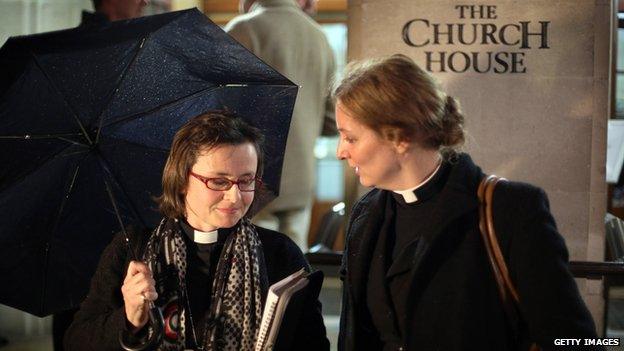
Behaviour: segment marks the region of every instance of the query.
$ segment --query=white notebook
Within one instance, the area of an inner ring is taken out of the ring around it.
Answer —
[[[302,269],[275,283],[269,288],[265,304],[259,333],[256,342],[255,351],[263,351],[272,350],[274,344],[276,340],[285,311],[289,301],[293,294],[307,286],[309,281],[307,278],[308,274],[302,267]]]

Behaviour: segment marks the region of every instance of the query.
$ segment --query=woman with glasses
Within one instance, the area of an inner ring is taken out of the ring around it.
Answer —
[[[150,232],[132,228],[127,231],[145,262],[131,261],[123,235],[117,235],[103,253],[88,294],[64,339],[67,350],[120,350],[119,334],[125,344],[138,345],[150,337],[151,330],[148,321],[148,301],[153,301],[163,312],[165,328],[158,350],[202,349],[207,350],[253,350],[268,286],[303,268],[310,269],[299,248],[285,235],[252,225],[246,215],[261,184],[260,179],[263,167],[262,134],[238,118],[213,111],[191,119],[176,134],[163,173],[163,194],[158,198],[159,208],[164,216],[157,228]],[[290,301],[298,318],[283,326],[274,350],[325,350],[329,348],[318,300],[304,294],[305,301]]]
[[[527,350],[534,341],[545,350],[559,349],[556,342],[562,338],[596,338],[594,324],[567,266],[568,252],[549,210],[548,200],[542,190],[530,185],[516,182],[501,182],[496,187],[493,198],[494,225],[511,279],[519,293],[520,303],[505,310],[479,229],[479,204],[477,190],[484,174],[468,155],[458,151],[464,140],[464,118],[454,98],[441,91],[431,76],[404,55],[352,63],[333,93],[336,99],[336,121],[340,136],[337,155],[353,168],[362,185],[373,188],[354,205],[349,222],[343,265],[344,291],[338,350],[370,350]]]

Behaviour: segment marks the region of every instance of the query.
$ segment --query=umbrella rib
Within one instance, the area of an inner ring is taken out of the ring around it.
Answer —
[[[162,105],[160,105],[150,110],[146,111],[139,112],[120,118],[105,126],[108,127],[112,126],[116,124],[125,122],[147,115],[155,113],[167,108],[187,99],[192,98],[202,93],[207,92],[221,88],[222,86],[213,87],[208,87],[189,94]]]
[[[85,159],[89,155],[87,154],[78,162],[75,169],[67,190],[58,211],[53,229],[48,237],[48,238],[52,235],[50,234],[55,232],[60,221],[60,217],[68,199],[73,190],[80,168],[80,162]]]
[[[46,272],[48,268],[49,263],[50,241],[52,234],[56,232],[65,206],[74,187],[77,176],[79,172],[80,166],[80,162],[78,162],[66,193],[59,208],[52,230],[48,232],[46,239],[44,268],[44,272]],[[40,308],[43,312],[45,305],[45,300],[47,281],[47,274],[43,273],[42,291],[42,296]],[[81,159],[83,159],[88,155],[84,155],[86,156]]]
[[[8,135],[0,136],[0,140],[37,140],[54,139],[61,140],[67,142],[71,144],[83,146],[88,147],[88,145],[68,138],[66,137],[79,136],[83,135],[79,133],[67,133],[65,134],[55,134],[33,135],[28,134],[24,135]]]
[[[104,114],[107,110],[111,103],[113,99],[117,94],[124,79],[127,74],[136,61],[143,48],[145,43],[149,36],[149,33],[147,36],[143,37],[131,61],[125,69],[122,75],[117,79],[116,86],[112,94],[111,94],[98,117],[99,123],[96,136],[96,144],[99,140],[103,123],[103,118]]]
[[[49,255],[50,247],[49,243],[46,243],[45,248],[43,271],[44,273],[41,279],[42,281],[42,289],[40,303],[40,309],[39,311],[42,315],[45,307],[45,299],[47,291],[46,282],[47,284],[47,274],[46,274],[49,263]]]
[[[100,127],[109,127],[114,125],[120,123],[126,122],[133,119],[139,118],[146,115],[155,113],[181,102],[182,101],[193,98],[200,94],[224,88],[225,87],[236,87],[257,86],[261,86],[266,85],[266,83],[260,82],[254,82],[250,83],[231,83],[223,84],[216,86],[208,87],[191,93],[167,103],[156,107],[150,110],[146,111],[138,112],[121,118],[116,120],[109,124]],[[293,85],[280,84],[270,85],[273,87],[292,88]]]
[[[63,156],[67,156],[84,152],[84,151],[77,152],[73,153],[69,153],[63,154],[64,150],[65,151],[72,146],[66,146],[51,155],[49,155],[43,162],[39,163],[42,165],[58,157]],[[39,168],[33,168],[21,176],[20,178],[23,179],[38,169]],[[4,191],[10,184],[3,184],[0,188],[0,192]],[[82,146],[85,144],[78,144]]]
[[[113,194],[109,184],[105,179],[104,181],[108,195],[114,210],[115,215],[118,221],[125,240],[133,260],[136,261],[138,260],[138,256],[131,244],[129,236],[126,230],[122,219],[117,206],[116,201]]]
[[[142,221],[144,220],[138,215],[138,212],[135,207],[123,186],[116,179],[109,166],[107,162],[101,154],[99,160],[102,167],[122,192],[124,196],[128,199],[128,203],[135,217],[139,219],[145,228],[146,224]],[[130,249],[134,255],[135,259],[139,257],[136,254],[133,250],[130,244],[129,238],[126,231],[124,226],[113,195],[109,184],[105,179],[105,183],[107,187],[107,191],[111,199],[114,210],[121,227],[121,229],[125,236],[126,241]]]
[[[80,154],[87,153],[91,150],[87,149],[84,149],[86,150],[81,150],[73,152],[67,153],[60,153],[54,156],[55,158],[58,157],[66,157]]]
[[[291,84],[268,84],[265,82],[246,82],[244,83],[230,83],[222,84],[218,86],[219,88],[224,87],[237,87],[258,86],[264,86],[288,88],[292,88],[296,86],[298,87],[297,85]]]
[[[68,139],[63,137],[57,137],[58,140],[61,140],[69,143],[73,145],[77,145],[82,146],[87,148],[91,147],[89,145],[75,141],[75,140]]]
[[[70,110],[75,121],[78,125],[83,134],[82,134],[92,146],[93,142],[89,136],[84,126],[80,120],[76,112],[73,108],[48,74],[43,68],[40,63],[38,59],[30,49],[29,52],[33,58],[36,65],[39,68],[50,84],[62,98],[62,99],[65,104]]]
[[[43,139],[58,138],[74,136],[80,136],[83,134],[77,133],[66,133],[62,134],[53,134],[33,135],[29,134],[21,135],[6,135],[0,136],[0,139]]]

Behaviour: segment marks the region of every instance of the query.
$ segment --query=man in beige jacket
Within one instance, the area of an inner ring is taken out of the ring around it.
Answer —
[[[241,0],[239,6],[242,13],[225,26],[225,30],[254,54],[273,67],[300,87],[293,113],[286,149],[279,196],[253,219],[256,224],[288,234],[305,252],[307,248],[307,236],[314,193],[316,166],[313,150],[316,138],[321,134],[330,135],[335,133],[333,106],[329,99],[329,89],[335,68],[332,50],[320,26],[301,10],[295,0]]]

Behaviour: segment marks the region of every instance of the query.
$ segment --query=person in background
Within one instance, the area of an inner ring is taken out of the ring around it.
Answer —
[[[528,184],[516,182],[500,182],[496,187],[493,198],[493,222],[509,272],[520,298],[518,313],[506,313],[479,229],[478,186],[485,175],[468,154],[458,151],[465,139],[464,118],[455,99],[441,91],[431,76],[403,54],[351,63],[334,92],[336,100],[336,123],[341,136],[336,154],[353,168],[362,186],[375,187],[355,204],[350,217],[341,273],[344,285],[338,350],[489,350],[496,351],[527,350],[532,342],[546,350],[556,349],[554,338],[596,338],[595,325],[568,268],[568,252],[549,209],[548,199],[543,190]]]
[[[124,234],[117,234],[102,254],[88,293],[65,336],[65,350],[120,350],[119,334],[129,345],[144,344],[150,333],[148,321],[148,299],[163,311],[165,328],[163,338],[156,350],[230,350],[253,351],[259,329],[263,306],[270,285],[303,268],[309,272],[310,268],[298,246],[284,234],[254,226],[246,215],[261,184],[263,165],[262,133],[235,116],[213,111],[191,118],[175,135],[162,177],[163,194],[158,201],[163,218],[155,230],[128,227],[129,245]],[[281,326],[274,350],[330,350],[318,300],[313,294],[300,294],[289,300],[293,318]],[[136,252],[143,261],[134,261],[128,250]]]
[[[81,26],[94,25],[101,25],[111,21],[123,20],[141,17],[144,9],[148,4],[150,0],[92,0],[95,12],[82,11],[82,15]]]
[[[307,14],[312,17],[317,14],[317,4],[318,0],[297,0],[300,8]]]
[[[270,204],[254,218],[254,223],[283,232],[289,236],[305,251],[308,247],[307,238],[315,186],[316,162],[313,152],[316,138],[320,135],[335,135],[333,105],[329,96],[329,88],[335,69],[333,52],[320,26],[300,9],[296,0],[240,0],[239,5],[241,14],[226,25],[225,30],[249,50],[300,87],[295,105],[286,149],[279,197]]]

